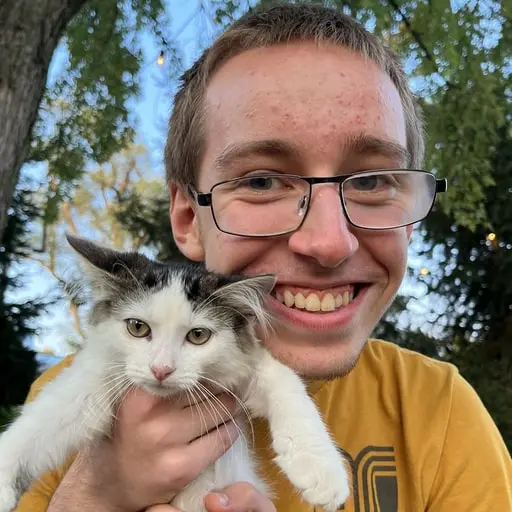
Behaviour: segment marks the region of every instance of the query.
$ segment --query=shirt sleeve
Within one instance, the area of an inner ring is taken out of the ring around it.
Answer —
[[[14,512],[45,512],[49,506],[52,496],[60,483],[67,469],[71,464],[72,458],[63,467],[49,472],[43,475],[38,481],[34,482],[28,491],[21,498]],[[46,384],[55,378],[63,369],[71,364],[72,358],[68,357],[55,366],[45,371],[32,385],[26,401],[28,402],[32,401]]]
[[[512,460],[501,435],[474,389],[458,373],[454,380],[450,415],[445,435],[444,446],[426,510],[428,512],[471,512],[512,511]]]

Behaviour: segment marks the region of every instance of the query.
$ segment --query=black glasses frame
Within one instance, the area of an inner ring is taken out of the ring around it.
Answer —
[[[301,179],[309,184],[309,192],[307,204],[307,209],[304,214],[300,223],[295,228],[271,235],[249,235],[230,232],[223,229],[218,224],[213,206],[212,195],[215,189],[221,185],[247,179],[248,176],[221,181],[212,186],[209,193],[202,193],[197,191],[191,186],[189,186],[189,192],[199,206],[204,207],[210,207],[215,225],[222,232],[230,235],[251,238],[269,238],[289,234],[294,232],[300,228],[304,222],[308,212],[311,200],[312,186],[316,184],[335,183],[339,183],[339,188],[340,200],[344,214],[350,224],[359,229],[363,229],[377,231],[396,229],[419,222],[426,218],[432,210],[438,193],[446,192],[447,188],[447,179],[437,179],[431,172],[420,169],[406,169],[398,168],[396,169],[376,169],[369,171],[361,171],[330,177],[309,177],[298,175],[293,175],[287,174],[286,176],[292,178]],[[419,173],[431,176],[435,181],[435,189],[430,208],[423,217],[408,223],[392,227],[369,227],[361,226],[353,222],[348,213],[343,196],[342,187],[343,183],[350,178],[357,176],[363,177],[394,172],[413,173]],[[269,178],[277,177],[282,178],[283,174],[276,173],[272,174],[250,175],[251,179],[260,177]]]

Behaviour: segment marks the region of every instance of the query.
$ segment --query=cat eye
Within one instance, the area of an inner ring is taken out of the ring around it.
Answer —
[[[126,320],[125,319],[127,330],[131,336],[138,338],[141,338],[149,336],[151,332],[149,325],[141,320],[135,318],[131,318]]]
[[[189,331],[186,336],[187,341],[197,345],[201,345],[207,342],[210,338],[212,334],[211,330],[204,328],[196,328]]]

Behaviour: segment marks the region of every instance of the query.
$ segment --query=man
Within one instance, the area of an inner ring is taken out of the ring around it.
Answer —
[[[512,462],[499,433],[477,396],[453,367],[368,337],[392,301],[403,279],[412,224],[426,216],[444,183],[420,170],[424,151],[422,122],[403,72],[394,55],[358,24],[336,11],[316,6],[280,6],[249,14],[228,30],[185,75],[175,103],[166,151],[166,164],[171,193],[171,222],[178,247],[190,260],[204,260],[208,268],[227,273],[277,273],[278,281],[270,304],[276,317],[276,333],[264,342],[273,355],[302,374],[338,445],[352,463],[353,493],[343,510],[360,512],[379,511],[479,512],[512,510]],[[18,511],[101,511],[175,510],[166,504],[213,459],[229,448],[230,426],[203,436],[192,409],[136,391],[127,397],[119,412],[112,438],[86,454],[79,454],[72,464],[46,476],[25,496]],[[208,511],[298,512],[309,510],[272,463],[265,424],[257,424],[257,447],[264,473],[276,492],[274,502],[242,483],[206,498]],[[34,393],[67,362],[44,375],[33,388]],[[224,397],[225,406],[235,413],[235,405]]]

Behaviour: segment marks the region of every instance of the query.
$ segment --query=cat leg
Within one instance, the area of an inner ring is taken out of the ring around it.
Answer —
[[[104,377],[100,369],[82,352],[77,355],[73,365],[67,368],[41,391],[34,401],[24,406],[20,415],[0,437],[0,512],[8,512],[13,509],[20,496],[29,486],[32,481],[43,473],[62,464],[69,453],[79,449],[94,437],[96,432],[105,432],[110,424],[110,407],[105,399],[101,405],[102,396],[97,395]],[[93,403],[97,401],[97,407],[90,408]]]
[[[314,505],[321,506],[328,512],[334,512],[345,502],[350,493],[350,480],[345,461],[331,438],[323,421],[313,401],[308,395],[303,382],[292,370],[275,359],[265,349],[261,355],[256,371],[255,381],[248,391],[247,405],[255,415],[265,416],[268,420],[272,438],[272,446],[276,454],[275,461],[291,482],[301,493],[304,499]]]

